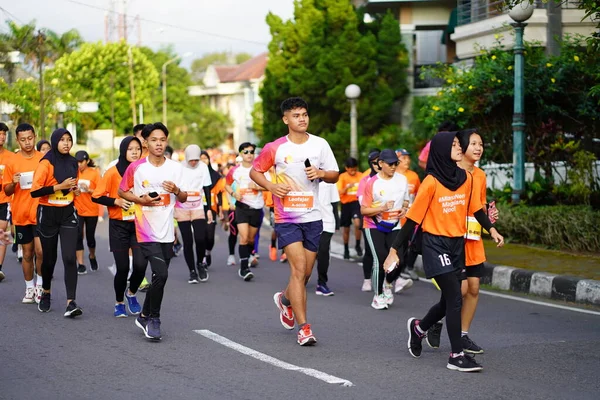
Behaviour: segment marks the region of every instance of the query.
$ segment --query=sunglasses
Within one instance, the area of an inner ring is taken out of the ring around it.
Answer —
[[[399,161],[393,162],[394,163],[390,163],[383,161],[390,166],[397,166],[399,165]]]
[[[253,150],[245,150],[241,152],[244,154],[253,154],[256,152]]]

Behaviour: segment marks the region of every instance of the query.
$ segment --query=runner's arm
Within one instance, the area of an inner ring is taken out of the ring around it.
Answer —
[[[92,196],[92,202],[109,207],[115,206],[115,200],[117,199],[107,196],[102,196],[96,197]]]
[[[211,208],[211,190],[209,186],[204,186],[204,192],[206,200],[206,206],[209,211]]]

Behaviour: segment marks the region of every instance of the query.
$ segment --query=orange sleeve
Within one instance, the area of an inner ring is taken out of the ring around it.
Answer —
[[[467,182],[471,181],[470,182],[470,202],[469,206],[468,215],[472,215],[476,212],[483,208],[483,204],[481,203],[481,199],[480,195],[481,191],[481,185],[480,180],[475,178],[472,174],[468,173],[467,178]]]
[[[421,185],[421,182],[419,177],[418,174],[414,173],[414,178],[415,176],[414,183],[414,190],[413,194],[416,194],[418,191]]]
[[[98,182],[92,194],[92,197],[96,199],[101,197],[103,196],[112,197],[110,193],[110,189],[108,188],[109,184],[112,179],[112,174],[109,173],[110,169]]]
[[[45,160],[42,160],[36,169],[34,174],[31,191],[34,191],[42,188],[46,186],[51,186],[46,182],[50,181],[48,180],[50,165],[49,161]]]
[[[339,194],[342,195],[342,191],[345,186],[345,180],[346,174],[345,172],[340,174],[338,180],[336,184]]]
[[[13,163],[12,161],[6,165],[5,168],[4,172],[2,176],[2,183],[1,181],[2,186],[2,190],[4,193],[4,189],[5,185],[10,184],[12,181],[14,173],[13,170]]]
[[[422,183],[415,199],[407,214],[407,218],[409,218],[418,224],[421,224],[424,219],[425,215],[434,195],[435,189],[435,179],[431,176],[427,176]]]

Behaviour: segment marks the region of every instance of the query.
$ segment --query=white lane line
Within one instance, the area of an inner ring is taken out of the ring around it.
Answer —
[[[480,294],[490,295],[490,296],[508,299],[523,302],[538,305],[565,310],[587,314],[595,315],[600,316],[600,312],[591,310],[583,309],[567,306],[540,301],[514,296],[509,295],[501,293],[492,292],[484,290],[480,290]],[[430,279],[419,277],[419,281],[426,282],[433,284]]]
[[[301,367],[285,362],[232,341],[209,330],[203,330],[194,330],[194,332],[225,346],[232,349],[261,361],[286,370],[296,371],[331,384],[339,384],[342,386],[354,386],[352,382],[328,374],[314,369]]]

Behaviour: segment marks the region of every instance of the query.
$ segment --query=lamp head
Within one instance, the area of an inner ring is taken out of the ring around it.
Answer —
[[[526,21],[532,16],[534,9],[534,4],[529,1],[531,0],[525,0],[513,5],[509,12],[509,17],[516,22],[521,23]]]
[[[360,97],[361,91],[360,87],[355,84],[351,84],[347,86],[345,90],[345,94],[348,99],[354,100]]]

